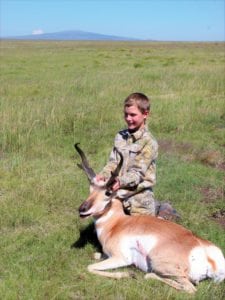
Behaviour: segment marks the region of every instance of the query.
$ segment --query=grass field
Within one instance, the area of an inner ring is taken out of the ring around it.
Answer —
[[[73,148],[74,142],[80,142],[96,172],[100,171],[107,160],[116,132],[124,127],[122,104],[125,97],[132,92],[141,91],[152,98],[152,112],[149,122],[150,130],[159,142],[160,148],[157,166],[157,184],[154,191],[157,199],[170,201],[182,216],[180,223],[204,238],[211,240],[225,251],[225,112],[224,43],[197,43],[111,42],[45,42],[1,41],[0,102],[0,299],[110,299],[114,300],[137,299],[224,299],[225,283],[217,285],[209,281],[201,282],[195,296],[189,296],[156,281],[143,281],[143,272],[133,269],[137,279],[112,280],[89,274],[85,268],[93,261],[93,254],[98,247],[93,236],[84,236],[93,222],[80,220],[76,210],[88,194],[88,185],[85,175],[75,166],[79,159]]]

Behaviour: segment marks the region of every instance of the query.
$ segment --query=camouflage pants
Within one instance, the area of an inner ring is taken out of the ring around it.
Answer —
[[[158,203],[154,198],[154,193],[150,190],[146,190],[144,191],[139,193],[123,201],[123,205],[126,212],[131,215],[143,215],[143,214],[147,215],[151,215],[155,216],[157,211]]]

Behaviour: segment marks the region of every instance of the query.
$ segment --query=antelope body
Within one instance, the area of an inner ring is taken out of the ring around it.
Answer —
[[[196,236],[190,231],[175,223],[155,217],[143,215],[137,216],[131,216],[124,213],[123,206],[120,200],[116,198],[116,192],[110,193],[109,185],[104,183],[100,186],[93,179],[93,170],[89,168],[85,157],[81,149],[76,144],[76,148],[82,158],[82,167],[85,171],[92,182],[90,195],[81,205],[79,209],[80,217],[85,218],[91,216],[95,219],[95,225],[98,238],[102,246],[104,253],[109,257],[100,262],[89,265],[88,270],[92,273],[113,278],[128,277],[132,275],[127,272],[111,272],[106,270],[132,265],[136,265],[135,266],[146,272],[145,279],[150,278],[157,279],[177,289],[192,293],[196,291],[195,286],[202,280],[210,278],[219,283],[225,279],[225,260],[222,251],[211,242]],[[113,174],[109,181],[113,184]],[[116,171],[122,166],[121,162]]]

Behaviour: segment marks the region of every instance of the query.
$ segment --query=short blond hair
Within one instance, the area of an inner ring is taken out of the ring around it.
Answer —
[[[150,100],[145,94],[137,92],[130,94],[124,101],[124,108],[127,107],[134,106],[134,105],[143,113],[147,111],[149,112],[150,110]]]

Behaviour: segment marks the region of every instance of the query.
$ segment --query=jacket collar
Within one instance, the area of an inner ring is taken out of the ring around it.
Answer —
[[[129,133],[129,130],[128,133],[131,138],[132,136],[132,138],[134,142],[142,138],[143,135],[147,130],[146,124],[145,126],[141,128],[133,133]]]

